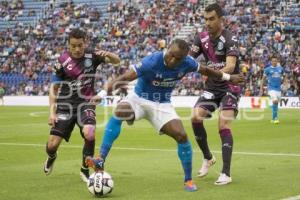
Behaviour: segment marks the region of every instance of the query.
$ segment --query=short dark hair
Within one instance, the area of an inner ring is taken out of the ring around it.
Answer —
[[[274,55],[271,55],[270,59],[276,58],[275,59],[279,60],[279,56],[276,54],[272,54]]]
[[[210,12],[215,11],[217,13],[218,17],[222,17],[224,15],[222,7],[218,4],[216,3],[214,3],[209,5],[205,8],[205,12]]]
[[[176,44],[180,49],[188,52],[189,50],[189,45],[186,41],[182,39],[177,38],[173,40],[170,45],[171,46],[174,44]]]
[[[85,31],[82,30],[78,28],[76,28],[72,30],[69,34],[69,42],[71,38],[81,39],[81,37],[84,41],[86,39],[86,35]]]

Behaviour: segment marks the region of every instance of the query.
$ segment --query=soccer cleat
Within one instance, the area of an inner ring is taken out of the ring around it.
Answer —
[[[96,171],[103,171],[104,169],[104,161],[103,159],[99,157],[95,158],[88,156],[85,161],[87,166],[92,168]]]
[[[55,157],[52,158],[48,157],[44,164],[44,172],[46,175],[50,175],[53,169],[54,163],[56,159],[56,154]]]
[[[228,184],[232,182],[232,178],[228,176],[224,173],[221,173],[218,179],[215,183],[215,185],[224,185]]]
[[[89,169],[87,168],[81,167],[80,172],[80,177],[83,182],[87,183],[89,178]]]
[[[191,180],[187,181],[184,183],[184,189],[187,191],[192,192],[197,191],[197,187],[195,183]]]
[[[281,122],[277,119],[273,120],[271,120],[271,123],[275,124],[279,124]]]
[[[207,175],[208,173],[209,168],[216,163],[216,159],[213,155],[212,157],[213,158],[209,160],[205,159],[203,161],[201,169],[198,172],[198,177],[203,177]]]

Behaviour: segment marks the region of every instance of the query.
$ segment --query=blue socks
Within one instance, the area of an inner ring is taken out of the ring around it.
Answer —
[[[100,149],[100,154],[101,158],[105,160],[111,148],[113,143],[118,137],[120,133],[121,129],[122,121],[113,116],[112,116],[108,122],[105,128],[105,130],[102,142]]]
[[[187,180],[192,180],[192,153],[193,153],[191,145],[189,141],[188,141],[184,143],[178,143],[178,155],[182,165],[184,171],[185,177],[184,182],[189,181]]]
[[[274,120],[278,119],[278,104],[274,104],[273,102],[272,109],[272,120]]]

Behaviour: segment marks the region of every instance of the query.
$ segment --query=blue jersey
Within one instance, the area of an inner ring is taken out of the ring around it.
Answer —
[[[170,69],[166,67],[164,60],[164,54],[161,50],[160,52],[156,52],[150,55],[145,57],[142,61],[140,65],[135,65],[134,68],[137,74],[138,79],[134,89],[136,94],[141,97],[148,100],[157,102],[164,103],[170,102],[171,93],[179,80],[188,73],[198,71],[200,66],[191,56],[186,56],[180,64],[174,69]]]
[[[275,67],[271,66],[265,68],[264,73],[267,77],[268,79],[268,90],[282,91],[281,90],[281,84],[284,71],[282,67],[280,66]]]

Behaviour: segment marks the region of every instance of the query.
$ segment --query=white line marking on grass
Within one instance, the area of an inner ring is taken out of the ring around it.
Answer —
[[[290,153],[275,153],[251,152],[240,152],[236,151],[238,152],[233,152],[234,154],[243,155],[265,156],[283,156],[296,157],[300,157],[300,154]],[[174,152],[178,150],[173,149],[162,149],[150,148],[146,148],[122,147],[113,147],[113,149],[118,150],[122,150],[141,151],[150,151],[169,152]],[[7,146],[24,146],[39,147],[43,147],[46,145],[44,144],[39,144],[21,143],[0,143],[0,145]],[[82,146],[80,145],[61,145],[62,148],[82,148]],[[211,151],[214,153],[221,153],[221,151]],[[200,152],[199,150],[193,151],[196,152]]]
[[[300,200],[300,195],[296,196],[290,197],[288,197],[280,200]]]
[[[32,112],[28,114],[32,117],[36,117],[45,116],[43,115],[48,113],[49,112],[42,111],[40,112]]]

